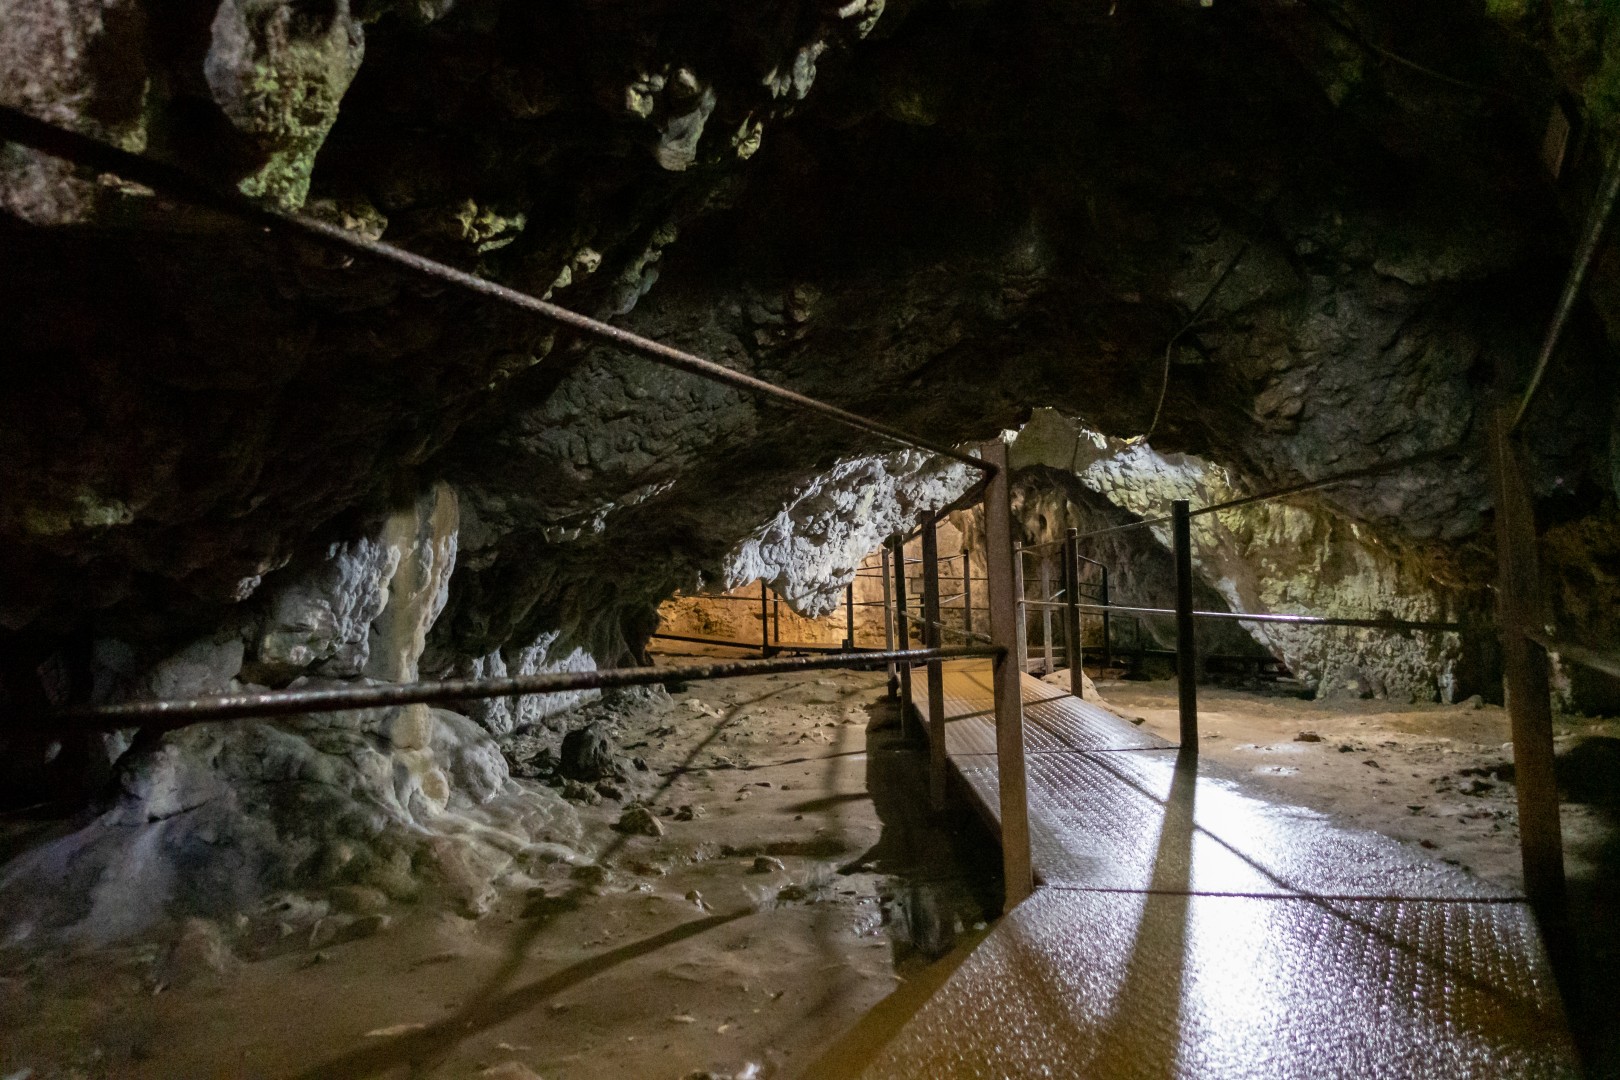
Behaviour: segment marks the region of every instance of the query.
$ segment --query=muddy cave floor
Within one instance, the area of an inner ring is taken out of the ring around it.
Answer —
[[[964,812],[937,822],[926,811],[926,754],[899,730],[882,674],[833,672],[693,684],[664,701],[618,711],[611,725],[617,749],[646,763],[619,792],[659,812],[662,837],[616,832],[624,802],[610,797],[578,805],[595,859],[545,890],[510,893],[479,919],[430,903],[390,910],[386,928],[355,941],[297,947],[257,960],[204,956],[185,970],[163,944],[136,945],[72,958],[36,956],[0,969],[0,1078],[373,1076],[571,1080],[602,1077],[847,1076],[972,947],[998,904],[997,849]],[[1201,687],[1203,754],[1249,774],[1259,790],[1410,841],[1510,889],[1519,887],[1513,785],[1502,778],[1508,722],[1499,707],[1330,703]],[[1616,808],[1591,792],[1616,791],[1612,760],[1578,761],[1563,817],[1573,893],[1584,916],[1616,928]],[[1174,738],[1177,716],[1173,682],[1100,684],[1114,711]],[[1561,721],[1560,748],[1610,747],[1620,721]],[[1590,1018],[1606,1034],[1596,1040],[1593,1075],[1620,1076],[1612,1021]],[[1612,934],[1588,944],[1584,963],[1596,971],[1620,968]]]

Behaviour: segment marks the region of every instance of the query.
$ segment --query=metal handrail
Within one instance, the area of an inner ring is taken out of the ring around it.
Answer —
[[[371,240],[324,221],[264,205],[235,190],[216,185],[171,164],[129,152],[105,142],[36,118],[10,106],[0,106],[0,138],[98,172],[112,173],[191,202],[217,209],[255,224],[300,233],[323,244],[379,260],[444,285],[532,313],[596,339],[639,354],[656,363],[827,416],[840,424],[963,463],[991,475],[996,467],[970,455],[716,363],[382,241]]]
[[[759,595],[743,596],[728,594],[693,594],[675,593],[666,599],[671,600],[685,599],[706,601],[713,600],[735,602],[744,602],[756,605],[760,603]]]
[[[885,604],[881,601],[857,602],[857,606],[876,606],[884,608],[887,614],[896,618],[904,617],[908,626],[935,626],[943,632],[957,635],[966,639],[989,643],[992,639],[990,635],[953,626],[939,621],[927,620],[919,614],[912,613],[909,609],[902,614],[893,604]]]
[[[1238,507],[1304,493],[1343,483],[1375,476],[1454,455],[1465,449],[1459,445],[1425,452],[1358,470],[1354,470],[1318,480],[1308,481],[1263,493],[1242,497],[1190,511],[1188,517],[1198,517]],[[1079,535],[1076,539],[1085,539],[1130,530],[1171,524],[1174,518],[1166,516],[1138,521],[1091,531]]]
[[[1457,632],[1465,628],[1459,623],[1414,621],[1393,619],[1363,619],[1281,614],[1234,612],[1192,611],[1193,617],[1306,625],[1345,626],[1380,629]],[[1085,611],[1174,616],[1178,613],[1174,609],[1152,608],[1118,604],[1100,605],[1082,603],[1076,606]]]
[[[302,713],[455,702],[736,677],[833,668],[861,669],[893,663],[914,664],[930,661],[1001,656],[1001,648],[990,646],[953,646],[940,648],[838,653],[826,656],[731,661],[666,667],[647,666],[487,678],[442,680],[352,687],[255,692],[83,707],[54,714],[53,721],[79,730],[106,730],[139,725],[144,728],[171,729],[202,722],[293,715]]]
[[[830,645],[811,642],[784,642],[777,640],[766,643],[759,641],[743,641],[661,632],[655,632],[648,636],[653,639],[675,641],[735,648],[751,651],[763,651],[767,656],[783,653],[813,652],[828,653],[873,651],[854,646]]]
[[[1540,630],[1522,627],[1519,632],[1525,637],[1535,642],[1550,652],[1556,652],[1561,659],[1566,659],[1611,676],[1620,677],[1620,656],[1610,652],[1605,652],[1569,642],[1560,642]]]

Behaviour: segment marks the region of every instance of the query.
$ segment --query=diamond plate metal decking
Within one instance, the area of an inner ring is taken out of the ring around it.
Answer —
[[[1204,763],[1179,766],[1176,748],[1106,712],[1025,675],[1023,679],[1031,830],[1038,891],[1008,915],[867,1067],[869,1078],[1028,1077],[1160,1078],[1165,1077],[1578,1077],[1578,1062],[1536,925],[1525,902],[1384,836],[1338,826],[1321,814],[1246,795],[1236,777]],[[947,748],[956,780],[994,827],[998,801],[988,664],[968,662],[945,668]],[[926,679],[913,680],[918,709],[927,715]]]

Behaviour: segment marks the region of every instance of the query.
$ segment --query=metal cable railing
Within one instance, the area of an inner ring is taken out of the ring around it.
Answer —
[[[1543,631],[1533,628],[1521,628],[1519,632],[1547,650],[1571,661],[1616,678],[1620,678],[1620,655],[1565,641],[1559,641]]]
[[[677,600],[712,601],[741,602],[757,605],[761,602],[758,596],[741,596],[729,594],[688,594],[678,593],[669,597],[667,602]]]
[[[825,416],[840,424],[966,464],[988,475],[995,469],[981,459],[738,371],[382,241],[371,240],[324,221],[264,205],[232,189],[217,186],[169,163],[138,155],[7,106],[0,106],[0,138],[96,171],[116,174],[159,191],[230,214],[253,224],[300,234],[321,243],[388,264],[479,298],[521,309],[600,341],[636,353],[662,365]]]
[[[1436,450],[1428,451],[1397,460],[1312,481],[1307,481],[1262,493],[1237,498],[1189,511],[1189,517],[1194,518],[1253,504],[1270,501],[1376,476],[1441,459],[1461,453],[1466,447],[1455,446]],[[1172,524],[1173,517],[1165,516],[1112,526],[1079,534],[1078,539],[1084,539],[1142,528],[1157,527]]]
[[[871,607],[880,607],[889,618],[903,618],[908,626],[933,626],[939,628],[941,632],[954,634],[969,640],[985,642],[992,641],[989,635],[954,626],[940,621],[928,620],[908,608],[903,614],[893,605],[878,601],[858,601],[856,606]],[[959,597],[958,593],[956,597],[942,597],[940,603]]]
[[[219,186],[170,164],[139,155],[6,106],[0,106],[0,138],[100,173],[112,173],[174,197],[218,210],[257,226],[298,234],[320,243],[384,263],[468,295],[523,310],[597,340],[640,355],[656,363],[832,419],[842,425],[965,464],[979,471],[981,478],[951,506],[966,506],[983,493],[998,467],[979,458],[914,435],[395,246],[363,237],[326,222],[261,204],[235,190]],[[556,692],[754,673],[931,659],[940,649],[882,653],[840,653],[828,657],[738,662],[673,669],[635,668],[478,680],[457,680],[319,690],[281,691],[99,706],[56,713],[51,719],[70,726],[174,726],[201,721]]]
[[[84,730],[106,730],[132,726],[167,729],[205,722],[420,704],[446,704],[473,700],[715,679],[831,668],[861,669],[893,663],[917,664],[930,661],[1000,656],[1000,649],[986,646],[955,646],[936,649],[912,649],[754,660],[743,660],[663,667],[650,666],[473,679],[427,680],[409,683],[227,694],[175,700],[143,701],[84,707],[60,712],[54,718],[69,727]]]
[[[0,138],[96,171],[116,174],[154,190],[385,264],[476,298],[497,302],[671,368],[831,419],[839,424],[975,468],[982,479],[945,512],[969,505],[988,490],[999,507],[990,520],[1003,530],[1009,518],[1003,444],[986,444],[1000,466],[785,388],[389,244],[370,240],[318,219],[275,209],[179,169],[0,105]],[[552,693],[818,669],[899,666],[961,658],[1007,656],[1008,647],[969,646],[723,662],[669,667],[639,667],[537,675],[247,693],[68,709],[49,718],[59,724],[93,730],[133,726],[169,728],[206,721]],[[1086,608],[1177,615],[1184,749],[1197,747],[1191,621],[1196,617],[1413,630],[1457,630],[1457,624],[1192,611],[1187,526],[1189,518],[1368,478],[1456,454],[1463,448],[1451,447],[1188,511],[1182,502],[1175,515],[1092,531],[1085,538],[1145,527],[1174,526],[1179,600],[1175,610],[1085,604]],[[1002,770],[1016,769],[1016,782],[1002,785],[1003,833],[1020,839],[1004,848],[1009,904],[1023,898],[1031,886],[1020,738],[1014,737],[1001,761]],[[1562,645],[1506,619],[1523,637],[1564,653],[1575,661],[1620,674],[1620,660],[1579,646]],[[1015,686],[1008,707],[1010,731],[1022,732]],[[900,618],[946,632],[972,634],[903,613]],[[1548,847],[1556,856],[1557,817],[1554,791]],[[1521,767],[1520,800],[1531,786],[1530,768]],[[1027,606],[1066,606],[1052,601],[1019,598]],[[1529,823],[1521,812],[1521,838],[1528,850]],[[1534,381],[1521,402],[1520,414],[1534,397]],[[1009,546],[1004,535],[990,550],[993,555]],[[1607,188],[1620,187],[1619,164]],[[1065,605],[1078,611],[1078,589]],[[931,528],[938,518],[931,514],[919,528]],[[1534,786],[1549,788],[1545,777]]]
[[[1291,614],[1204,611],[1194,610],[1192,617],[1287,624],[1306,626],[1339,626],[1378,629],[1444,632],[1460,632],[1464,627],[1462,623],[1388,619],[1316,616]],[[1139,614],[1174,617],[1179,613],[1175,609],[1153,608],[1119,604],[1102,605],[1081,603],[1077,605],[1082,611]]]

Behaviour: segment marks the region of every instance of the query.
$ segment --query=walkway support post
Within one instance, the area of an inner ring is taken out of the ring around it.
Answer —
[[[1197,754],[1198,746],[1197,691],[1196,686],[1197,660],[1193,613],[1193,583],[1190,542],[1190,508],[1187,500],[1177,500],[1173,502],[1172,533],[1176,578],[1177,672],[1179,698],[1180,740],[1183,753]]]
[[[1013,594],[1016,607],[1015,629],[1014,633],[1016,645],[1016,669],[1021,672],[1028,671],[1028,624],[1027,587],[1024,572],[1024,550],[1021,540],[1012,543],[1013,553],[1013,573],[1014,579]]]
[[[771,655],[770,636],[770,604],[767,586],[762,577],[760,584],[761,654],[768,659]]]
[[[890,554],[889,547],[886,542],[881,549],[881,573],[885,637],[885,650],[892,652],[895,647],[895,621],[892,603],[892,588],[890,570]],[[888,696],[892,700],[897,698],[899,685],[897,666],[891,662],[888,666]]]
[[[972,588],[973,574],[971,560],[971,550],[964,544],[961,551],[962,565],[962,598],[963,630],[970,635],[973,631],[973,603]]]
[[[1043,675],[1050,675],[1055,669],[1055,661],[1053,643],[1053,609],[1048,605],[1053,598],[1051,558],[1044,551],[1039,566],[1039,580],[1040,598],[1043,603],[1041,609],[1043,636]]]
[[[930,806],[935,813],[943,813],[946,807],[946,774],[947,770],[942,662],[936,660],[927,662],[926,671],[928,698],[928,730],[930,761]],[[937,528],[937,517],[930,515],[923,520],[921,532],[921,552],[923,575],[923,635],[926,648],[938,648],[942,640]]]
[[[891,541],[895,591],[894,595],[897,648],[903,650],[911,648],[909,620],[907,610],[905,540],[903,535],[898,535]],[[912,672],[910,664],[902,663],[898,668],[902,734],[907,730],[912,705]]]
[[[855,635],[855,615],[854,586],[853,581],[846,586],[845,595],[846,621],[846,634],[843,644],[845,651],[853,651]]]
[[[986,487],[984,505],[987,573],[992,643],[1002,650],[993,664],[993,677],[1005,900],[1005,909],[1010,910],[1033,892],[1022,703],[1019,633],[1022,611],[1018,567],[1020,555],[1012,539],[1012,521],[1006,444],[998,439],[985,443],[981,458],[996,468]]]
[[[1112,668],[1112,657],[1110,615],[1106,609],[1110,605],[1109,592],[1109,569],[1107,565],[1101,566],[1100,598],[1099,603],[1105,609],[1102,614],[1102,631],[1103,669]]]
[[[1063,584],[1065,600],[1065,622],[1066,658],[1070,671],[1070,691],[1073,696],[1083,699],[1084,667],[1079,591],[1080,569],[1078,549],[1078,530],[1070,527],[1066,533],[1063,548]]]
[[[1505,699],[1511,727],[1523,873],[1527,896],[1540,921],[1556,960],[1565,938],[1565,879],[1554,752],[1548,655],[1543,647],[1525,635],[1525,630],[1541,630],[1545,621],[1539,582],[1536,526],[1518,452],[1510,434],[1514,417],[1511,407],[1502,407],[1494,418],[1491,448],[1498,564],[1497,619],[1503,655]]]

